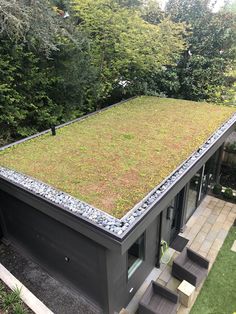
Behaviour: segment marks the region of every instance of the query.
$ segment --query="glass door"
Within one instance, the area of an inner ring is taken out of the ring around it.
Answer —
[[[171,244],[176,237],[179,232],[180,228],[181,215],[182,211],[183,201],[183,196],[184,190],[183,190],[177,194],[175,198],[172,199],[172,200],[163,212],[162,215],[162,239],[168,243],[169,244]]]
[[[209,173],[207,167],[204,166],[206,165],[203,166],[202,175],[200,188],[199,197],[199,201],[198,203],[202,202],[201,201],[205,196],[207,194],[209,181]]]
[[[183,195],[183,191],[181,191],[175,198],[174,200],[172,216],[170,228],[170,243],[172,243],[176,237],[179,232],[180,226],[180,221],[181,217],[180,217],[182,210]]]
[[[199,195],[199,190],[202,177],[202,167],[192,178],[189,183],[189,187],[187,203],[186,221],[187,221],[196,209],[197,207]]]
[[[189,186],[188,191],[187,202],[186,221],[189,219],[207,193],[209,185],[212,179],[214,178],[215,164],[217,153],[215,153],[199,171],[193,176],[188,185]]]

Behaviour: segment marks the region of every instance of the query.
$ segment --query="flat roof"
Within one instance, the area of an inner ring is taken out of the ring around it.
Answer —
[[[142,96],[110,108],[80,121],[58,129],[56,137],[48,133],[0,152],[0,165],[27,174],[94,206],[112,215],[117,218],[121,218],[125,214],[156,186],[160,183],[207,140],[223,122],[227,121],[235,112],[235,108],[200,102],[195,102],[177,99],[168,99],[146,96]]]

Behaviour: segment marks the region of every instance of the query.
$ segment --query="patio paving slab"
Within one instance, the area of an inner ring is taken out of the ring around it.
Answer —
[[[177,291],[178,286],[180,285],[181,281],[180,281],[177,279],[173,277],[172,276],[166,286],[168,288],[173,291]]]
[[[222,240],[224,241],[227,236],[228,232],[226,231],[227,230],[221,229],[218,234],[217,237],[217,239]]]
[[[216,238],[217,237],[219,232],[215,230],[210,230],[207,235],[206,234],[205,240],[210,242],[211,240],[212,244]]]
[[[218,217],[218,216],[214,214],[210,214],[212,215],[208,216],[207,221],[212,224],[214,224],[216,221]]]
[[[212,245],[212,242],[206,241],[204,241],[200,248],[200,251],[202,251],[206,253],[208,253]]]
[[[205,223],[201,229],[201,231],[207,233],[211,230],[212,226],[213,225],[208,222],[205,222]]]
[[[159,278],[160,279],[163,281],[167,284],[171,278],[171,267],[167,265],[167,267],[165,269],[161,274]]]

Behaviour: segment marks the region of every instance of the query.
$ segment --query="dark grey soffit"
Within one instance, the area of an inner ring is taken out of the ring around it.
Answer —
[[[74,216],[95,227],[116,240],[121,241],[127,236],[147,213],[167,194],[169,190],[173,188],[189,171],[214,145],[230,129],[235,125],[236,121],[236,112],[228,121],[221,125],[215,133],[209,137],[207,141],[164,180],[157,186],[136,205],[124,216],[120,220],[68,194],[54,188],[44,183],[26,175],[4,167],[0,167],[0,177],[10,183],[30,193],[55,205],[60,209],[70,213]],[[50,131],[48,130],[28,138],[23,141],[33,138]],[[10,146],[22,143],[22,141],[0,148],[0,150],[6,149]],[[87,116],[70,122],[73,123],[79,121],[87,117]],[[68,123],[58,127],[60,127],[70,124]]]

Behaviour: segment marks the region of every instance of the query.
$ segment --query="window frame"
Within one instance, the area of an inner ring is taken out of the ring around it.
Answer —
[[[143,232],[138,238],[130,247],[127,251],[126,254],[126,263],[127,281],[128,281],[132,278],[134,273],[140,268],[141,264],[145,261],[146,253],[146,232]],[[139,247],[139,254],[141,249],[141,253],[139,258],[137,258],[131,266],[129,269],[128,265],[129,267],[129,251],[132,246],[136,244],[137,241],[141,240],[140,246],[141,244],[141,247]]]

